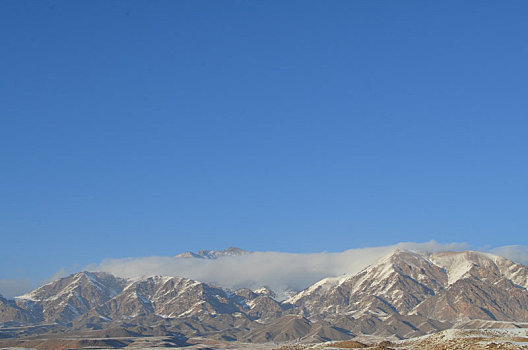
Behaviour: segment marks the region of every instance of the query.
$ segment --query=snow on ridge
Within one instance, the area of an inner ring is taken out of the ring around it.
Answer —
[[[448,279],[448,285],[452,285],[466,275],[474,265],[474,264],[471,260],[467,259],[467,255],[458,253],[452,254],[436,253],[438,254],[433,254],[428,258],[438,266],[442,267],[446,272]]]
[[[528,267],[513,262],[503,257],[489,253],[473,251],[464,251],[462,252],[442,252],[429,254],[429,259],[438,266],[444,268],[448,276],[448,284],[450,285],[465,277],[474,266],[478,266],[497,271],[500,275],[525,288],[528,288]]]
[[[321,280],[310,286],[306,289],[300,292],[284,301],[286,303],[294,304],[304,297],[316,293],[320,293],[342,284],[355,276],[365,273],[365,275],[356,285],[357,288],[361,285],[362,281],[368,278],[374,278],[378,281],[388,277],[394,270],[393,264],[390,259],[397,255],[402,255],[402,253],[408,253],[417,254],[406,249],[396,248],[383,257],[374,264],[366,266],[364,269],[356,273],[349,274],[333,277],[328,277]]]
[[[465,277],[474,266],[480,266],[489,269],[494,269],[503,277],[509,279],[516,284],[527,289],[528,289],[528,267],[513,262],[507,259],[497,255],[489,253],[473,251],[453,251],[431,252],[423,251],[415,249],[396,248],[383,257],[374,264],[368,266],[359,272],[354,274],[349,274],[337,277],[330,277],[322,279],[304,290],[284,301],[292,304],[309,295],[318,294],[343,283],[358,275],[364,274],[355,284],[355,288],[350,293],[357,292],[364,281],[368,279],[372,279],[377,283],[382,280],[389,278],[391,274],[395,272],[395,259],[411,266],[416,266],[416,263],[421,260],[425,262],[442,268],[445,272],[447,276],[447,284],[451,285],[457,281]]]
[[[212,260],[227,257],[234,257],[249,254],[251,253],[240,248],[231,246],[231,247],[221,250],[211,250],[203,249],[195,253],[195,252],[188,251],[175,255],[174,258],[195,259],[210,259]]]
[[[341,284],[348,279],[352,275],[345,275],[340,277],[329,277],[321,280],[312,285],[306,289],[287,299],[283,302],[286,303],[293,304],[305,296],[315,293],[319,293],[327,291],[331,288]]]

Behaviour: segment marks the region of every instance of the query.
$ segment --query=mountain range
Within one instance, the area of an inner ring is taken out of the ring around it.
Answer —
[[[141,336],[168,335],[181,339],[198,336],[229,341],[260,342],[346,340],[359,335],[374,335],[403,339],[453,328],[468,328],[477,323],[488,327],[505,322],[513,326],[528,321],[528,267],[495,255],[472,251],[431,253],[403,250],[396,250],[358,273],[324,279],[282,301],[276,299],[273,291],[267,288],[230,290],[186,278],[162,276],[126,279],[101,272],[80,272],[42,286],[24,295],[11,299],[0,296],[0,338],[8,339],[28,335],[57,333],[70,334],[88,334],[100,336]],[[250,253],[232,247],[223,251],[204,251],[180,254],[192,258],[213,259]]]

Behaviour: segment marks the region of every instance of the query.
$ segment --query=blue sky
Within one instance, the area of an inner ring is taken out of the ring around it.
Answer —
[[[0,232],[3,250],[0,256],[0,278],[43,279],[63,267],[82,266],[109,257],[172,255],[186,250],[219,249],[234,245],[248,250],[301,252],[332,251],[410,241],[464,242],[475,248],[526,243],[528,195],[528,83],[528,3],[524,1],[396,1],[45,1],[5,0],[0,2]]]

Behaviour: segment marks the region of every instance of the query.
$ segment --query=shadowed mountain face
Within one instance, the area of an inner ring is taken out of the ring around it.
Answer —
[[[399,337],[411,337],[444,329],[468,319],[475,319],[495,321],[526,322],[528,318],[527,267],[493,255],[474,252],[447,252],[431,254],[421,254],[405,251],[396,251],[357,274],[322,280],[305,290],[285,302],[292,305],[292,310],[313,320],[320,320],[348,330],[355,334],[395,335]]]
[[[18,298],[17,304],[30,310],[35,305],[39,306],[35,311],[36,315],[47,323],[51,322],[68,323],[120,294],[127,283],[126,280],[118,278],[106,273],[81,272],[61,279],[52,283],[47,284],[29,293]]]
[[[7,324],[7,325],[20,323],[25,324],[37,323],[43,321],[38,312],[34,311],[34,309],[32,313],[31,306],[27,309],[23,307],[19,307],[15,301],[6,299],[0,294],[0,324],[3,323]]]
[[[392,315],[414,315],[436,320],[453,322],[462,318],[510,321],[528,321],[528,297],[527,286],[528,268],[499,257],[487,254],[472,252],[450,252],[431,254],[421,254],[404,251],[396,251],[374,265],[354,275],[323,280],[286,301],[312,317],[331,320],[344,315],[356,318],[373,315],[382,320]]]
[[[363,334],[408,338],[450,328],[464,320],[484,320],[491,327],[495,321],[528,322],[528,267],[488,254],[473,252],[447,252],[431,254],[397,250],[357,274],[324,279],[281,303],[273,299],[273,293],[264,288],[256,290],[242,289],[232,291],[185,278],[157,276],[133,280],[125,280],[106,273],[81,272],[48,284],[13,300],[0,297],[0,321],[5,327],[16,325],[57,325],[61,332],[104,331],[119,330],[138,335],[157,334],[178,334],[184,336],[202,336],[220,339],[260,342],[303,339],[318,340],[340,340]]]

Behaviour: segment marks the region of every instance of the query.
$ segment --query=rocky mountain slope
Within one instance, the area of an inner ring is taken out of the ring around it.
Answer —
[[[30,311],[37,317],[48,323],[52,322],[63,323],[70,322],[87,312],[103,304],[119,294],[127,283],[127,281],[106,273],[96,272],[81,272],[45,285],[27,294],[17,298],[17,305]]]
[[[520,322],[528,322],[528,268],[497,256],[475,252],[460,252],[424,253],[397,250],[359,273],[324,279],[283,302],[275,300],[272,293],[264,287],[257,290],[241,289],[233,291],[185,278],[155,276],[132,280],[127,280],[100,272],[81,272],[48,284],[13,300],[0,297],[0,324],[10,328],[3,333],[14,337],[19,336],[22,328],[28,334],[36,332],[54,332],[150,335],[166,335],[182,337],[200,336],[215,339],[254,342],[305,340],[344,340],[360,335],[375,335],[402,339],[431,333],[466,324],[469,320]]]
[[[18,306],[15,301],[6,299],[0,293],[0,325],[7,325],[7,326],[18,323],[27,324],[37,323],[43,320],[37,316],[37,315],[26,309]]]
[[[448,252],[428,254],[397,250],[388,256],[357,274],[335,278],[328,278],[317,283],[286,301],[297,312],[312,319],[326,320],[335,325],[363,334],[384,334],[392,333],[402,338],[419,335],[450,327],[458,321],[466,319],[474,319],[508,321],[528,321],[528,297],[527,284],[528,268],[497,256],[475,252]]]

